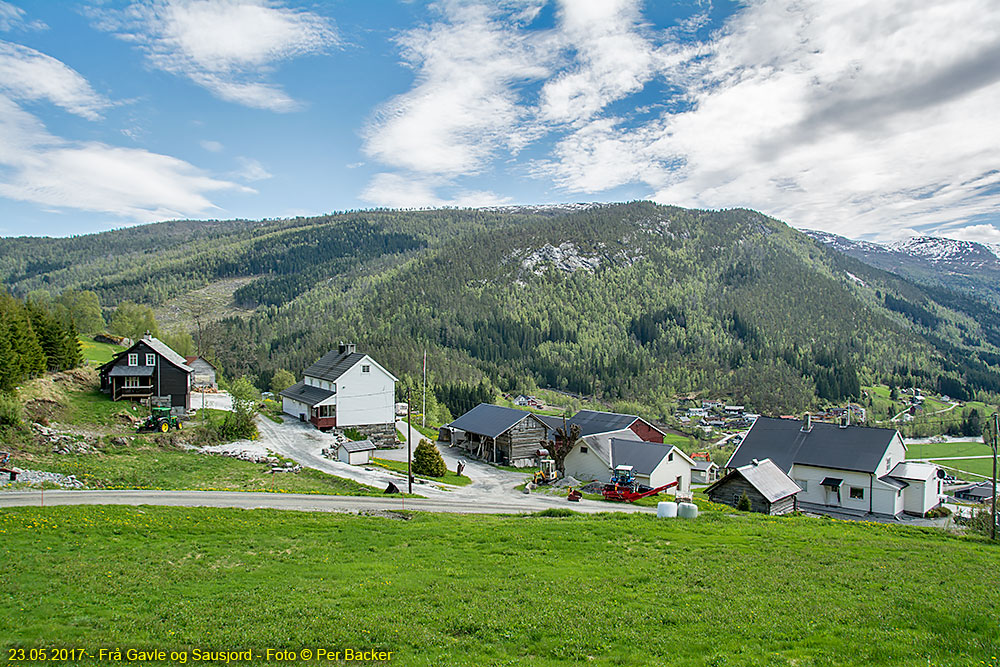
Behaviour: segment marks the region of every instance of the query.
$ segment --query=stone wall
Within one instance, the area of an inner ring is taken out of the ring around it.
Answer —
[[[362,435],[370,439],[378,448],[393,448],[398,446],[395,423],[386,423],[384,424],[377,424],[359,425],[348,427],[356,430]]]

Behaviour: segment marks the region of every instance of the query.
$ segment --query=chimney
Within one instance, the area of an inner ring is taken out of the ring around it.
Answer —
[[[143,335],[143,340],[152,340],[153,337],[151,331],[147,330]]]
[[[752,459],[752,465],[755,466],[755,467],[759,465],[759,461],[757,458],[753,458],[755,459]]]
[[[354,353],[356,348],[355,344],[346,344],[342,342],[338,346],[338,353],[342,355]]]
[[[806,413],[804,419],[803,425],[801,431],[807,433],[811,432],[812,426],[811,413]]]

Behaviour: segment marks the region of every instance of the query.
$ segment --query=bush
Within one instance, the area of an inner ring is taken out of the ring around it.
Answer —
[[[926,513],[926,518],[938,518],[950,516],[953,513],[947,507],[941,506],[933,508]]]
[[[359,432],[356,428],[347,428],[342,431],[345,437],[352,441],[361,441],[365,439],[365,436]]]
[[[549,508],[544,510],[533,513],[526,516],[538,517],[559,518],[563,518],[580,515],[579,513],[567,508]]]
[[[984,506],[975,510],[969,521],[968,525],[970,529],[983,535],[989,537],[991,533],[992,512],[990,506]]]
[[[743,492],[741,496],[737,502],[735,508],[740,511],[744,511],[747,512],[751,511],[752,507],[751,501],[746,492]]]
[[[22,408],[20,402],[13,396],[9,394],[0,394],[0,426],[19,426],[22,422]]]
[[[434,477],[443,477],[447,472],[447,467],[438,449],[429,440],[421,440],[414,453],[412,469],[414,475]]]

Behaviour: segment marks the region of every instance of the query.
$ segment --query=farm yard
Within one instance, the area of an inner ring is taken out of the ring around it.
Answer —
[[[923,529],[841,521],[709,512],[692,521],[660,520],[644,515],[473,516],[386,513],[381,516],[185,508],[60,507],[11,509],[0,512],[0,574],[7,583],[0,595],[0,641],[5,646],[128,646],[175,649],[344,647],[393,651],[392,663],[403,665],[625,665],[988,665],[1000,649],[1000,634],[993,613],[1000,604],[1000,592],[983,573],[997,563],[997,547],[980,540]]]

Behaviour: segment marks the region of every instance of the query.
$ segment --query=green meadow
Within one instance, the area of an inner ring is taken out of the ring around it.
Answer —
[[[928,529],[817,519],[708,512],[694,520],[659,520],[649,515],[546,516],[352,515],[196,508],[112,507],[30,508],[0,510],[0,648],[81,647],[92,651],[104,647],[180,650],[347,649],[392,651],[392,665],[651,665],[692,666],[995,665],[1000,651],[1000,592],[993,577],[1000,549],[981,540]]]

